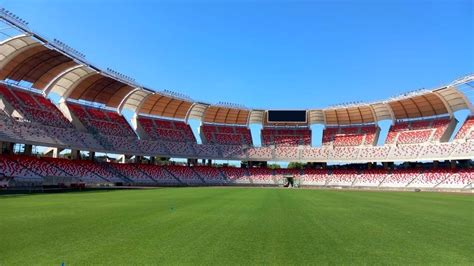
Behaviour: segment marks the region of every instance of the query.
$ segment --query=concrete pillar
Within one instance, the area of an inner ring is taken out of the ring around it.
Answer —
[[[30,144],[25,144],[24,149],[24,155],[31,156],[32,154],[32,145]]]
[[[208,159],[207,165],[210,166],[212,166],[212,160],[210,159]]]
[[[52,157],[54,158],[58,158],[59,154],[60,153],[58,148],[53,148],[52,153]]]
[[[95,152],[91,151],[89,153],[88,159],[92,161],[95,161]]]
[[[135,156],[135,158],[134,162],[137,163],[141,163],[142,159],[142,156]]]
[[[456,160],[451,160],[450,163],[450,168],[455,169],[456,167]]]
[[[5,142],[5,150],[4,154],[12,155],[14,152],[14,147],[15,143]]]
[[[156,160],[154,156],[151,156],[150,159],[150,164],[155,165],[156,161]]]
[[[75,149],[71,150],[71,159],[77,160],[82,158],[81,157],[80,150],[73,150]]]

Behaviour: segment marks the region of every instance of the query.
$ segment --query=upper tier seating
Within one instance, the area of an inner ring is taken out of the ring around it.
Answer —
[[[432,141],[439,142],[445,134],[446,131],[451,122],[450,118],[440,118],[436,119],[422,120],[412,121],[408,121],[398,122],[391,126],[385,142],[387,144],[409,144],[424,143]]]
[[[330,149],[323,147],[319,148],[315,147],[306,147],[302,149],[301,154],[301,158],[304,159],[318,159],[323,160],[328,158],[330,151]]]
[[[465,139],[470,140],[474,140],[474,116],[469,116],[464,123],[457,133],[455,137],[456,140],[460,140]]]
[[[273,145],[282,146],[294,146],[303,145],[307,146],[311,145],[311,129],[307,127],[264,127],[261,131],[262,145],[265,146]]]
[[[238,126],[219,125],[209,124],[203,124],[201,127],[201,135],[203,138],[203,142],[210,144],[231,145],[252,145],[252,139],[250,130],[248,127]]]
[[[221,150],[222,158],[229,158],[246,159],[246,155],[242,147],[241,146],[231,145],[223,145],[218,148]]]
[[[194,134],[191,129],[189,125],[182,121],[161,119],[142,116],[139,116],[137,120],[147,135],[149,139],[154,140],[170,141],[179,142],[191,142],[195,143],[196,141]]]
[[[275,151],[275,156],[276,158],[291,159],[298,159],[299,157],[299,151],[297,147],[278,146],[277,146],[274,151]]]
[[[271,159],[272,157],[272,149],[269,147],[254,147],[256,148],[251,148],[247,149],[247,153],[249,158],[260,158]]]
[[[376,138],[379,128],[375,125],[368,125],[364,126],[355,126],[333,127],[328,127],[323,130],[323,139],[322,141],[323,145],[346,146],[375,145],[377,140]]]
[[[48,126],[24,121],[19,121],[8,116],[3,112],[0,113],[4,114],[0,116],[0,136],[2,140],[22,143],[25,141],[36,143],[42,143],[46,146],[56,146],[79,149],[92,149],[103,150],[102,146],[92,134],[80,132],[73,128],[64,128]]]
[[[112,111],[104,109],[99,109],[79,104],[68,102],[67,105],[69,109],[80,121],[87,129],[93,132],[98,133],[103,135],[123,137],[130,138],[137,138],[133,130],[123,116],[116,113]]]
[[[220,147],[219,145],[207,144],[201,144],[193,143],[192,145],[196,155],[199,156],[203,157],[218,158],[220,157],[219,153]]]
[[[48,99],[47,99],[42,95],[31,91],[27,91],[16,89],[11,89],[3,85],[0,85],[0,93],[11,106],[22,114],[25,119],[31,122],[49,126],[65,128],[71,128],[72,126],[57,107]]]

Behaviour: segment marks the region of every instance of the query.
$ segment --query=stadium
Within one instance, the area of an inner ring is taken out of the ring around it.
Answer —
[[[466,73],[434,88],[414,90],[388,98],[370,102],[354,102],[312,109],[268,109],[252,108],[230,103],[210,103],[170,90],[158,90],[141,85],[133,78],[112,69],[98,67],[86,59],[85,55],[57,39],[50,39],[32,30],[28,23],[6,9],[1,9],[2,37],[0,45],[0,199],[2,239],[0,246],[0,265],[33,264],[376,264],[445,264],[468,265],[474,263],[472,244],[474,157],[474,108],[471,99],[474,88],[474,75]],[[319,125],[319,146],[314,145],[315,125]],[[390,123],[386,133],[379,124],[383,121]],[[462,121],[456,116],[458,112],[468,113]],[[199,127],[194,129],[189,120],[199,121]],[[250,125],[259,125],[259,131],[251,130]]]

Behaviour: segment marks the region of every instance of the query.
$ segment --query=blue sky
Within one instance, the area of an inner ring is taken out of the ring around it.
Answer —
[[[0,0],[0,4],[29,22],[32,29],[51,38],[57,38],[84,53],[87,59],[103,68],[110,67],[134,78],[143,85],[159,90],[168,89],[183,93],[194,99],[211,103],[222,101],[237,103],[252,108],[317,108],[350,101],[370,101],[383,99],[406,91],[442,85],[474,71],[474,34],[473,1],[448,0],[444,1],[200,1],[80,1]]]

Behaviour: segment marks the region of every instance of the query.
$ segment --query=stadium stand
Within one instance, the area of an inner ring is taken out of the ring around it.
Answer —
[[[41,159],[49,163],[53,167],[59,169],[70,176],[74,177],[81,181],[85,182],[89,184],[96,184],[109,183],[110,181],[101,177],[95,173],[89,170],[82,166],[82,162],[79,160],[72,160],[56,158],[45,157]]]
[[[328,158],[330,151],[330,149],[323,147],[319,148],[315,147],[306,147],[302,149],[301,154],[301,158],[304,159],[311,160],[309,159],[325,160]]]
[[[192,168],[184,166],[173,165],[169,165],[164,168],[169,172],[175,177],[182,181],[184,183],[190,185],[195,185],[202,184],[204,183],[202,179],[199,176]]]
[[[440,188],[453,188],[460,189],[465,188],[470,185],[472,186],[472,182],[474,181],[474,169],[462,169],[457,172],[458,173],[453,173],[451,174],[445,179],[435,187]]]
[[[377,102],[341,104],[328,108],[304,110],[306,119],[295,124],[288,121],[271,122],[268,118],[270,110],[250,109],[231,104],[215,105],[195,101],[186,96],[168,91],[154,91],[135,83],[134,79],[94,67],[80,60],[68,49],[59,52],[46,38],[16,25],[15,19],[7,21],[19,35],[5,37],[0,48],[4,66],[1,70],[0,91],[0,187],[4,187],[6,183],[27,186],[50,185],[57,181],[93,185],[135,185],[276,184],[287,174],[296,176],[306,185],[353,187],[416,188],[450,188],[459,189],[472,188],[472,170],[474,154],[474,118],[468,92],[472,91],[473,74],[466,76],[442,87],[414,91]],[[243,161],[242,165],[256,165],[253,161],[310,162],[308,168],[315,166],[328,168],[299,170],[256,168],[247,169],[227,167],[195,166],[199,159]],[[105,153],[107,158],[136,156],[140,162],[154,162],[156,157],[187,159],[188,164],[194,166],[109,163],[94,157],[96,153]],[[33,147],[46,148],[44,155],[57,157],[64,150],[70,150],[74,160],[31,156]],[[253,147],[249,124],[263,124],[261,132],[262,147]],[[313,124],[323,124],[322,147],[311,147]],[[376,146],[380,134],[379,121],[391,120],[393,124],[390,128],[384,145]],[[203,144],[199,144],[186,119],[199,119],[202,123],[200,134]],[[451,142],[459,110],[470,111],[469,115]],[[134,114],[131,123],[120,113],[125,110]],[[375,163],[383,162],[386,169],[370,169]],[[90,160],[80,160],[82,150],[90,154]],[[395,162],[411,162],[403,170]],[[345,167],[328,166],[335,163],[345,163]],[[48,98],[61,99],[57,105]],[[431,164],[421,161],[440,161]]]
[[[137,120],[139,124],[143,129],[147,135],[148,139],[153,140],[159,140],[173,142],[191,142],[195,143],[196,141],[194,134],[191,129],[189,125],[182,121],[162,119],[142,116],[138,116]]]
[[[121,175],[126,177],[129,178],[134,181],[134,183],[141,185],[155,185],[158,183],[142,171],[134,164],[112,163],[109,164],[109,166],[114,169]]]
[[[261,131],[262,145],[265,146],[275,145],[278,146],[296,146],[300,145],[309,146],[311,145],[311,129],[308,127],[264,127]]]
[[[181,184],[181,183],[178,179],[165,169],[165,167],[156,165],[142,164],[137,164],[136,167],[141,171],[148,176],[158,184],[161,185],[177,185]]]
[[[303,174],[301,177],[303,181],[303,184],[308,185],[313,185],[322,186],[326,185],[326,182],[328,178],[328,171],[325,169],[305,169]]]
[[[254,184],[266,184],[264,185],[272,184],[276,184],[275,180],[273,176],[273,172],[271,169],[265,168],[251,168],[249,169],[248,169],[250,177]]]
[[[245,145],[252,146],[252,139],[250,130],[248,127],[238,126],[221,125],[215,124],[204,124],[200,126],[201,137],[204,143],[210,144],[227,145]]]
[[[243,168],[231,167],[222,167],[220,169],[230,184],[250,184],[251,182],[247,169]]]
[[[380,187],[400,188],[404,188],[420,175],[420,170],[418,169],[400,169],[396,170],[393,170],[384,180],[380,185]]]
[[[274,150],[275,158],[295,159],[298,159],[299,157],[299,149],[296,147],[281,146],[277,146]]]
[[[388,175],[388,174],[387,170],[383,169],[372,169],[368,170],[362,170],[359,176],[357,177],[352,185],[354,187],[378,187],[384,180]]]
[[[447,138],[445,134],[449,126],[452,122],[452,120],[448,118],[438,118],[436,119],[430,119],[398,122],[391,126],[385,142],[387,144],[413,144],[431,142],[429,141],[438,142],[444,140]],[[447,132],[450,134],[451,132]]]
[[[0,93],[3,97],[12,107],[23,115],[23,118],[30,122],[48,126],[56,127],[67,128],[72,126],[55,105],[48,99],[47,99],[42,95],[34,92],[11,88],[11,89],[4,85],[0,85]]]
[[[453,174],[454,170],[450,169],[438,169],[434,168],[436,169],[429,169],[425,170],[415,179],[407,186],[410,187],[435,187],[439,184],[441,183]]]
[[[252,168],[248,169],[232,167],[189,166],[171,165],[162,166],[147,164],[130,164],[116,163],[94,162],[87,160],[74,160],[54,158],[13,155],[1,155],[0,160],[0,174],[1,180],[12,180],[21,184],[33,184],[40,185],[52,177],[65,177],[71,183],[83,183],[89,186],[105,184],[161,185],[201,185],[205,184],[214,185],[238,184],[276,185],[285,183],[284,176],[292,176],[300,180],[300,185],[338,187],[352,187],[357,188],[368,187],[374,187],[397,189],[421,188],[426,189],[471,189],[474,178],[474,169],[436,168],[431,167],[423,168],[394,169],[392,170],[380,169],[358,170],[353,168],[341,169],[284,169]]]
[[[269,147],[254,147],[256,148],[251,148],[247,149],[247,154],[249,158],[255,158],[272,159],[273,157],[273,150]]]
[[[349,169],[334,169],[328,179],[326,185],[329,186],[352,186],[352,185],[358,174],[357,170]]]
[[[218,168],[209,166],[196,166],[192,168],[202,179],[203,179],[205,183],[210,184],[221,184],[226,183],[226,180],[224,176],[220,171]]]
[[[474,140],[474,133],[473,135],[474,129],[474,116],[470,116],[468,117],[467,117],[464,123],[457,133],[455,137],[456,140]]]
[[[350,146],[373,145],[377,143],[378,136],[380,129],[375,125],[365,125],[363,126],[355,126],[333,127],[326,127],[323,131],[323,145],[346,146]]]
[[[105,109],[100,109],[70,102],[68,102],[67,105],[69,109],[80,121],[87,129],[94,133],[109,136],[118,136],[132,139],[137,137],[133,130],[123,116],[118,114],[113,111]]]

